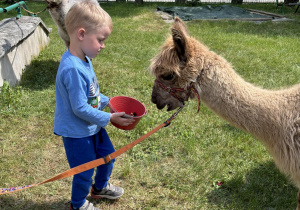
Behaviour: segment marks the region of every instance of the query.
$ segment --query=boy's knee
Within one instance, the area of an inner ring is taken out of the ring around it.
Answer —
[[[90,169],[90,170],[74,175],[74,181],[79,181],[89,183],[87,182],[92,182],[92,178],[94,171],[94,169]]]

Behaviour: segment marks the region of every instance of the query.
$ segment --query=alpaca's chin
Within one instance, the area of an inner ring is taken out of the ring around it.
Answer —
[[[177,106],[172,106],[169,104],[167,104],[167,111],[171,111],[177,108]]]
[[[160,110],[164,109],[166,106],[166,111],[171,111],[177,108],[177,106],[173,106],[170,104],[162,104],[164,105],[160,104],[161,105],[157,104],[156,105],[159,110]]]
[[[156,105],[157,109],[161,110],[167,105],[163,104],[160,104],[156,103]]]

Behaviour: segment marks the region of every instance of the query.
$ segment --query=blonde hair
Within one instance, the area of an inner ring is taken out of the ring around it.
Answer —
[[[93,2],[88,0],[84,0],[76,3],[71,7],[67,14],[65,18],[65,24],[68,34],[72,33],[77,29],[81,27],[88,31],[94,30],[101,27],[106,26],[110,28],[112,31],[112,20],[108,13],[104,10],[97,4]]]

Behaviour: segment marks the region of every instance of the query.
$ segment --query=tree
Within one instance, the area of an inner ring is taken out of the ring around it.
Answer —
[[[175,0],[175,3],[181,4],[185,4],[186,2],[186,0]]]
[[[231,4],[243,4],[243,0],[231,0]]]
[[[135,0],[135,4],[136,3],[140,5],[143,4],[143,0]]]

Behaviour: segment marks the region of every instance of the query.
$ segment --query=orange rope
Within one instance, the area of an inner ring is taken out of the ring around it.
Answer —
[[[171,123],[171,122],[177,115],[182,109],[184,107],[181,107],[178,111],[171,116],[167,121],[161,124],[146,134],[137,139],[129,144],[114,152],[106,156],[107,157],[97,159],[70,169],[53,177],[38,183],[24,186],[7,188],[0,188],[0,195],[11,193],[27,189],[35,186],[54,181],[63,179],[77,174],[96,167],[107,163],[111,160],[119,156],[133,147],[138,144],[163,127],[165,127]]]

